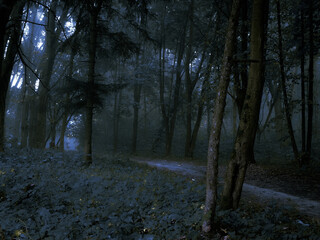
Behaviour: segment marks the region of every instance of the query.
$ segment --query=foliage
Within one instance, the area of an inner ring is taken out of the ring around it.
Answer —
[[[103,83],[94,83],[92,88],[89,83],[69,77],[68,79],[67,77],[68,85],[59,89],[58,90],[58,96],[63,97],[66,93],[70,94],[71,98],[71,102],[65,103],[65,104],[71,105],[66,107],[69,107],[73,109],[79,110],[85,107],[87,103],[88,92],[91,91],[93,96],[93,103],[95,107],[102,108],[105,101],[105,97],[112,93],[117,92],[126,87],[128,84],[112,83],[107,84]]]
[[[220,229],[219,230],[223,235],[227,235],[232,239],[259,239],[264,240],[279,239],[319,239],[320,235],[319,224],[315,221],[311,224],[306,222],[310,220],[304,218],[297,213],[294,212],[290,207],[284,206],[279,206],[276,202],[272,202],[265,206],[261,206],[250,201],[244,203],[240,208],[235,211],[222,211],[218,212],[219,225]]]
[[[183,177],[163,173],[156,170],[146,169],[124,160],[112,159],[106,159],[87,169],[82,167],[79,161],[80,156],[76,154],[53,154],[52,152],[26,151],[21,155],[14,153],[2,155],[0,182],[1,186],[0,224],[3,234],[7,237],[17,233],[21,239],[41,239],[53,237],[55,239],[161,239],[165,238],[176,239],[186,235],[188,239],[199,236],[199,226],[202,215],[200,206],[203,201],[204,187]]]
[[[13,151],[0,155],[0,233],[7,238],[14,236],[18,239],[197,239],[201,237],[200,228],[205,191],[205,187],[190,178],[141,166],[124,159],[108,157],[97,159],[90,168],[84,168],[80,162],[81,156],[75,153],[68,154],[30,150],[24,150],[19,153]],[[238,211],[227,211],[218,213],[218,229],[223,235],[227,235],[234,239],[319,239],[320,231],[316,230],[315,223],[311,223],[280,208],[274,203],[264,208],[245,202]]]

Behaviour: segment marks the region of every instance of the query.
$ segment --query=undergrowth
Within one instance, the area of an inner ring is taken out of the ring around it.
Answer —
[[[201,234],[201,220],[204,206],[205,186],[191,178],[142,166],[123,158],[107,157],[95,160],[93,165],[88,168],[82,166],[82,157],[75,153],[62,154],[53,152],[25,151],[19,152],[12,151],[0,155],[0,239],[59,239],[63,240],[72,239],[179,239],[196,239],[207,238]],[[251,204],[245,204],[237,211],[218,212],[217,223],[217,230],[219,234],[210,238],[217,239],[225,235],[226,239],[320,239],[320,231],[316,222],[301,220],[290,212],[273,204],[267,207],[255,207]]]

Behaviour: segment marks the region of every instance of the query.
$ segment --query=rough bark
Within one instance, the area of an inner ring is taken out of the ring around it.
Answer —
[[[236,31],[238,22],[240,5],[240,0],[233,0],[231,14],[229,20],[223,59],[220,79],[217,91],[213,115],[211,132],[208,146],[207,165],[206,195],[206,197],[204,212],[204,219],[202,229],[205,232],[210,232],[213,228],[215,212],[217,201],[218,166],[219,148],[223,117],[226,103],[227,90],[230,82],[231,64],[232,66],[231,60],[235,51],[235,45]]]
[[[266,31],[266,25],[268,9],[268,0],[254,0],[253,3],[250,48],[250,59],[256,60],[255,62],[251,62],[249,70],[248,86],[243,106],[233,152],[232,156],[227,168],[224,187],[222,196],[221,205],[222,209],[238,208],[247,167],[252,156],[252,149],[254,142],[258,124],[261,101],[264,82],[264,47]]]

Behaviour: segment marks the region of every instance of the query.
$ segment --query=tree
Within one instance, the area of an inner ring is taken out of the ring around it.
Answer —
[[[4,151],[4,138],[5,130],[4,122],[6,111],[6,98],[10,80],[12,70],[14,63],[15,57],[17,53],[20,40],[20,37],[22,33],[21,26],[21,19],[25,2],[21,0],[18,5],[18,0],[12,1],[2,0],[0,3],[0,54],[0,121],[0,152]],[[10,17],[13,22],[13,24],[10,29],[6,28]],[[5,55],[5,46],[7,47],[7,51]],[[7,41],[9,44],[7,45]]]
[[[40,148],[45,148],[47,131],[47,112],[49,97],[50,86],[51,78],[53,73],[53,69],[57,54],[57,50],[59,45],[59,39],[60,35],[63,30],[61,26],[63,26],[67,18],[68,8],[64,7],[62,13],[60,17],[60,24],[57,23],[56,18],[56,10],[58,6],[58,2],[52,2],[47,10],[47,21],[48,27],[46,32],[45,47],[45,52],[43,56],[43,59],[40,65],[39,73],[40,80],[38,93],[37,110],[36,122],[37,128],[32,130],[37,132],[37,134],[33,134],[34,137],[31,139],[30,144],[31,147]]]
[[[207,158],[207,169],[206,192],[206,198],[204,212],[204,220],[202,226],[202,230],[205,232],[210,232],[213,228],[215,213],[217,202],[218,167],[219,150],[221,130],[226,101],[227,91],[229,85],[231,69],[232,64],[231,60],[235,51],[235,41],[239,15],[240,5],[240,0],[233,0],[231,14],[230,14],[223,59],[220,79],[215,100],[215,103],[213,115],[211,132],[209,142]]]
[[[92,130],[93,110],[94,106],[93,97],[93,93],[95,81],[95,67],[96,59],[97,39],[97,35],[98,31],[97,27],[98,17],[102,7],[102,0],[97,0],[92,3],[88,3],[88,5],[90,16],[90,22],[89,31],[90,35],[89,40],[89,49],[88,72],[88,82],[87,101],[86,108],[85,131],[85,156],[86,164],[90,165],[92,162]]]
[[[303,163],[307,163],[310,161],[310,157],[312,148],[313,117],[314,99],[313,93],[314,79],[314,40],[313,33],[314,35],[313,24],[313,11],[314,5],[313,0],[308,0],[308,16],[309,38],[309,56],[308,77],[308,100],[307,104],[308,110],[308,117],[307,124],[308,122],[307,131],[307,140],[306,147],[307,157],[305,162]]]
[[[172,73],[171,80],[168,97],[167,101],[165,101],[165,83],[166,77],[165,73],[166,69],[166,52],[167,48],[166,43],[166,36],[165,21],[167,5],[164,3],[161,14],[160,33],[159,56],[159,76],[160,80],[159,83],[160,106],[163,120],[163,124],[165,129],[165,151],[166,155],[170,155],[172,148],[172,142],[174,134],[177,116],[178,109],[180,100],[180,96],[182,76],[182,62],[185,49],[186,34],[187,30],[187,25],[188,21],[185,21],[183,25],[179,31],[178,39],[176,42],[175,53],[175,57],[173,65],[175,68],[175,73],[173,70]],[[188,15],[190,10],[190,6],[187,13],[183,13]]]
[[[280,2],[281,1],[277,0],[277,18],[278,34],[278,38],[279,58],[280,69],[281,79],[281,85],[282,89],[283,97],[285,112],[287,123],[288,131],[291,141],[291,143],[294,154],[296,161],[300,164],[299,154],[295,138],[292,124],[291,117],[288,100],[286,86],[286,79],[284,65],[284,60],[282,44],[282,40],[281,19],[281,15]]]
[[[269,4],[268,0],[254,0],[253,2],[250,47],[250,60],[252,60],[250,64],[247,90],[244,102],[234,146],[234,148],[231,159],[227,167],[224,187],[222,195],[221,206],[222,209],[238,208],[243,184],[247,168],[251,158],[256,133],[258,125],[261,101],[264,83],[264,66],[265,62],[264,59],[267,19],[268,8]]]

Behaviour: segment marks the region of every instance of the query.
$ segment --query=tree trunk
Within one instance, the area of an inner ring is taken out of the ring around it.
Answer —
[[[2,0],[0,6],[0,57],[0,120],[0,152],[4,152],[5,128],[6,102],[7,91],[8,91],[12,70],[14,63],[15,57],[17,53],[21,34],[21,20],[24,5],[24,1],[22,1],[12,10],[17,1],[10,1]],[[6,33],[8,20],[12,11],[12,17],[14,24],[12,27],[14,28],[9,41],[5,58],[3,57],[5,50],[7,35]]]
[[[164,22],[165,14],[163,13],[161,24],[161,41],[159,59],[160,63],[160,103],[162,116],[165,128],[166,137],[165,138],[165,151],[167,156],[171,154],[172,142],[174,134],[176,118],[177,113],[179,104],[180,90],[181,87],[182,73],[181,65],[185,47],[185,37],[186,33],[187,21],[186,22],[179,40],[178,47],[176,54],[178,55],[177,59],[175,75],[176,80],[173,88],[173,101],[171,98],[171,91],[168,98],[170,102],[174,102],[171,107],[169,103],[167,107],[164,100],[165,91],[164,90],[164,82],[165,78],[164,74],[165,66],[165,41]]]
[[[65,135],[65,133],[67,128],[69,115],[70,115],[70,96],[68,92],[65,97],[65,106],[62,119],[60,135],[60,140],[59,149],[60,151],[64,151],[65,139],[64,141]],[[72,47],[70,56],[69,65],[68,77],[70,80],[73,76],[74,60],[76,54],[76,50],[73,45]],[[68,85],[68,80],[66,80],[64,85]]]
[[[192,86],[192,80],[190,74],[190,70],[189,65],[191,62],[192,54],[193,32],[193,22],[194,0],[191,0],[189,13],[188,18],[190,26],[189,27],[189,37],[188,42],[187,44],[188,48],[186,52],[185,63],[184,62],[185,67],[185,71],[186,93],[186,105],[187,103],[186,110],[186,130],[185,149],[185,157],[190,158],[192,158],[192,153],[190,150],[192,130],[192,93],[194,88]]]
[[[56,58],[56,52],[58,45],[58,41],[61,31],[62,31],[60,26],[56,26],[55,13],[57,6],[57,2],[52,2],[48,14],[48,28],[46,32],[46,42],[45,53],[43,61],[41,67],[40,77],[41,81],[39,84],[39,89],[38,91],[39,95],[38,99],[37,128],[37,133],[35,136],[34,143],[35,145],[31,147],[40,148],[45,148],[46,137],[47,131],[47,109],[48,105],[51,76],[52,76],[54,63]],[[65,8],[60,18],[60,23],[63,25],[66,19],[68,10]]]
[[[27,77],[28,75],[26,71],[27,71],[27,68],[25,66],[25,76],[23,86],[23,90],[22,88],[23,94],[23,98],[22,102],[23,106],[22,108],[21,125],[21,143],[20,147],[23,148],[27,147],[28,145],[28,126],[29,108],[29,100],[27,88],[28,88],[27,83]]]
[[[247,167],[252,157],[252,150],[254,143],[258,124],[260,109],[262,95],[264,83],[264,48],[266,35],[267,17],[269,3],[268,0],[253,0],[252,21],[251,29],[250,52],[250,59],[256,60],[255,62],[251,62],[249,70],[248,86],[243,106],[233,152],[232,156],[227,168],[224,187],[222,196],[221,205],[222,209],[238,208]]]
[[[305,75],[304,77],[305,71],[305,55],[304,57],[305,51],[305,43],[304,36],[305,32],[304,19],[304,10],[303,3],[301,3],[301,20],[300,18],[301,24],[300,26],[301,36],[300,59],[300,71],[301,91],[301,137],[302,143],[301,141],[302,147],[302,154],[305,154],[306,150],[306,130],[305,101]]]
[[[134,85],[134,103],[133,107],[134,111],[133,125],[133,129],[132,146],[132,153],[134,154],[136,153],[137,145],[138,130],[139,112],[140,107],[141,91],[142,87],[141,83],[138,83],[136,78],[135,82],[136,81]]]
[[[231,60],[235,51],[236,31],[238,23],[240,4],[240,0],[233,0],[232,8],[227,32],[221,75],[217,91],[213,115],[212,126],[209,142],[207,160],[207,172],[206,193],[206,197],[204,213],[204,221],[201,229],[205,232],[210,232],[213,228],[215,212],[217,201],[218,166],[219,149],[221,129],[226,102],[227,90],[230,82],[231,64],[232,66]]]
[[[313,120],[313,93],[314,71],[314,55],[313,24],[313,6],[314,8],[313,0],[308,0],[309,6],[309,17],[308,21],[309,31],[309,58],[308,79],[308,105],[307,103],[308,109],[308,117],[307,138],[307,143],[306,147],[307,157],[304,163],[309,163],[310,161],[312,146],[312,142]]]
[[[198,109],[196,121],[193,129],[191,137],[189,146],[188,147],[188,156],[192,158],[194,153],[194,150],[196,145],[196,141],[202,119],[203,114],[204,106],[207,100],[207,92],[209,88],[209,81],[212,67],[214,59],[214,55],[213,51],[212,51],[209,59],[204,78],[200,94],[200,98],[198,102]]]
[[[101,7],[102,2],[100,0],[98,6],[94,6],[92,3],[92,8],[90,12],[90,28],[89,51],[89,59],[88,82],[88,86],[87,101],[86,108],[85,131],[85,156],[86,164],[89,165],[92,163],[92,131],[93,109],[94,108],[93,101],[94,82],[95,78],[95,61],[96,57],[97,39],[97,23],[98,17]]]
[[[122,95],[122,91],[120,88],[119,92],[117,92],[115,93],[114,102],[114,108],[113,135],[113,151],[115,154],[118,150],[118,141],[119,129],[119,125],[121,113],[121,107]],[[117,67],[116,78],[121,85],[122,81],[122,76],[120,75],[120,71],[118,70],[118,66],[120,69],[121,64],[120,60]]]
[[[280,1],[278,0],[277,3],[277,17],[278,37],[279,57],[280,67],[281,79],[281,83],[283,96],[285,112],[287,123],[288,131],[291,141],[291,143],[293,151],[295,158],[296,161],[298,161],[299,165],[301,164],[299,158],[299,154],[295,138],[292,124],[290,111],[286,88],[286,79],[284,67],[284,60],[282,42],[281,18],[281,16]]]

